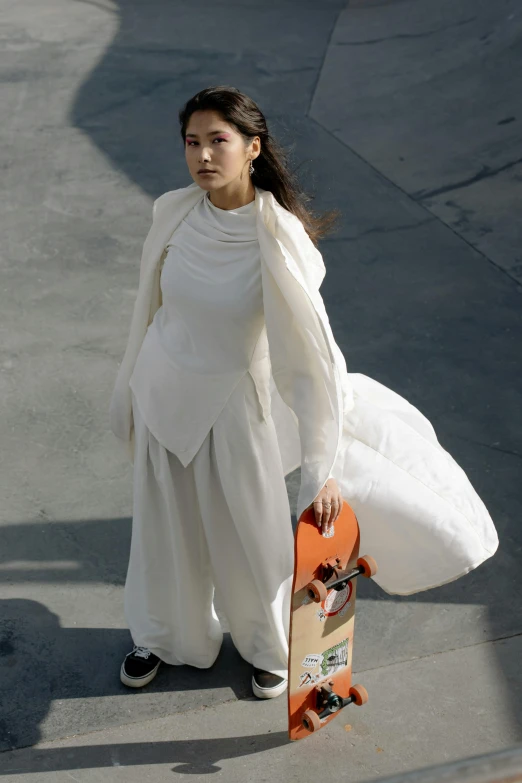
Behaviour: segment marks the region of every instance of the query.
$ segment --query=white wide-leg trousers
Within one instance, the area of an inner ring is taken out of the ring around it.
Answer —
[[[273,418],[264,419],[252,376],[248,372],[237,385],[193,460],[185,468],[177,457],[162,446],[146,426],[133,396],[135,438],[132,539],[124,597],[124,614],[135,644],[149,648],[166,663],[204,668],[212,666],[220,650],[223,634],[213,603],[215,593],[229,624],[232,639],[241,656],[256,667],[286,677],[288,665],[288,638],[294,543],[290,507]]]

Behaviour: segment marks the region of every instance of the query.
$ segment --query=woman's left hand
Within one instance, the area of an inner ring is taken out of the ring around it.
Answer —
[[[315,515],[315,519],[317,526],[322,528],[322,534],[328,533],[338,517],[343,506],[343,499],[339,488],[335,479],[330,477],[323,488],[318,494],[309,508],[313,506]]]

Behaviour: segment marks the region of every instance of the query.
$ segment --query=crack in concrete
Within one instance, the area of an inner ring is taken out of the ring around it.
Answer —
[[[410,39],[415,39],[426,38],[441,32],[460,27],[470,23],[476,20],[476,16],[454,24],[443,26],[435,29],[417,33],[400,33],[392,36],[362,41],[348,41],[335,43],[336,46],[359,46],[372,45],[388,41]]]
[[[497,637],[497,638],[480,641],[467,645],[455,648],[450,648],[419,656],[398,661],[394,661],[383,665],[374,667],[367,669],[358,669],[354,671],[357,675],[364,672],[375,671],[397,665],[411,663],[422,660],[449,653],[494,643],[515,638],[522,636],[522,632],[518,632],[510,635]]]
[[[417,200],[421,200],[470,186],[482,180],[493,177],[500,173],[514,167],[522,162],[522,157],[511,161],[496,169],[492,169],[485,164],[478,173],[466,179],[434,189],[430,191],[426,191],[420,190],[410,195]]]
[[[432,223],[437,221],[437,218],[433,216],[411,224],[403,224],[392,227],[375,227],[354,236],[326,238],[323,240],[323,244],[335,242],[353,242],[372,234],[386,234],[415,229],[426,224]]]
[[[499,447],[492,444],[485,443],[460,435],[453,433],[454,437],[469,443],[482,446],[489,449],[514,456],[522,459],[522,454],[516,451]]]

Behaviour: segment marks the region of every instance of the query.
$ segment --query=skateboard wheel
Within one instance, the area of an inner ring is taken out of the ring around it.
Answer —
[[[358,558],[357,562],[357,566],[363,568],[362,576],[369,578],[375,575],[378,569],[376,561],[372,557],[368,555],[363,556]]]
[[[317,713],[313,710],[308,710],[303,713],[302,719],[302,724],[304,728],[310,732],[313,732],[317,730],[321,727],[320,719]]]
[[[314,580],[307,585],[307,594],[313,601],[317,602],[321,602],[325,600],[328,594],[328,591],[324,583],[319,580]]]
[[[349,695],[353,698],[353,702],[358,706],[362,706],[363,704],[367,703],[368,699],[368,693],[364,686],[360,684],[356,684],[351,687],[349,691]]]

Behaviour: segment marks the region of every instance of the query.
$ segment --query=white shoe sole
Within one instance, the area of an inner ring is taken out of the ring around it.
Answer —
[[[271,688],[263,688],[258,685],[255,681],[254,677],[252,677],[252,689],[253,693],[256,697],[265,699],[270,698],[274,698],[282,694],[287,688],[288,684],[288,680],[286,679],[280,684]]]
[[[127,675],[124,670],[124,664],[123,662],[120,671],[120,679],[123,684],[129,687],[136,688],[143,687],[148,684],[153,680],[156,675],[161,662],[160,660],[153,670],[148,674],[138,678],[132,678]]]

